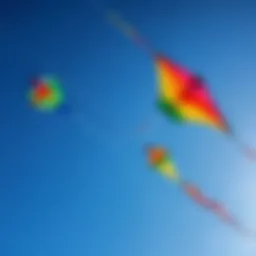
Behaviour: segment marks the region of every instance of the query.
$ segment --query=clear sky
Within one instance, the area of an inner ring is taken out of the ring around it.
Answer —
[[[147,55],[105,22],[101,15],[100,6],[92,2],[60,1],[13,1],[1,1],[0,10],[0,72],[2,97],[0,103],[0,140],[1,144],[0,179],[0,255],[7,256],[132,256],[199,256],[236,256],[256,254],[256,242],[249,241],[221,223],[214,216],[194,205],[171,183],[148,169],[142,149],[145,142],[157,143],[170,149],[182,174],[200,186],[207,194],[222,201],[249,227],[256,228],[256,165],[250,163],[241,155],[232,142],[216,131],[204,128],[189,126],[177,126],[158,113],[154,107],[156,87],[153,63]],[[105,2],[106,6],[117,8],[129,20],[136,25],[155,47],[201,75],[207,80],[212,92],[235,129],[250,143],[256,145],[256,123],[255,118],[256,98],[256,38],[255,33],[256,27],[255,4],[246,5],[245,1],[213,3],[198,1],[187,1],[139,0],[122,2]],[[39,114],[29,107],[25,97],[29,85],[28,78],[37,73],[58,75],[61,79],[71,105],[84,114],[68,116]],[[139,135],[133,130],[151,116],[149,132]]]

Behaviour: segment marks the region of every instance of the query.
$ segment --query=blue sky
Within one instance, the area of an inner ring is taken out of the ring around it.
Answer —
[[[221,223],[213,216],[195,206],[171,183],[149,170],[142,149],[145,142],[159,143],[171,150],[182,174],[203,188],[207,194],[224,202],[247,226],[256,228],[256,179],[255,166],[243,158],[232,142],[216,131],[199,127],[175,125],[159,114],[154,108],[156,86],[152,60],[101,18],[100,4],[86,2],[28,1],[2,1],[0,9],[0,54],[2,98],[0,102],[0,125],[1,156],[0,169],[1,211],[0,215],[1,235],[0,255],[38,256],[67,255],[78,256],[140,256],[195,255],[220,256],[256,255],[256,244],[249,241]],[[254,110],[256,106],[255,67],[256,38],[254,34],[256,21],[255,5],[238,2],[207,3],[200,1],[142,1],[105,2],[105,6],[116,8],[129,20],[136,25],[155,47],[206,78],[212,92],[235,129],[250,143],[256,145]],[[58,75],[63,83],[71,106],[79,110],[79,114],[70,116],[40,114],[30,108],[25,98],[29,77],[37,73]],[[151,115],[150,131],[139,136],[133,133],[137,126],[146,120]]]

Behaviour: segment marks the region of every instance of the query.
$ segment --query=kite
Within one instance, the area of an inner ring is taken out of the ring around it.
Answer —
[[[63,110],[68,107],[65,103],[65,96],[64,91],[61,85],[61,84],[57,78],[53,77],[42,76],[37,78],[33,80],[32,85],[28,93],[28,99],[32,106],[37,110],[42,111],[40,112],[53,113],[62,110]]]
[[[243,143],[236,135],[213,99],[206,83],[204,79],[176,63],[155,50],[145,39],[141,37],[137,30],[124,20],[114,11],[108,11],[107,16],[108,20],[124,34],[131,39],[137,44],[146,50],[153,60],[156,72],[158,87],[158,91],[157,108],[166,116],[177,123],[184,124],[195,124],[214,128],[231,137],[238,145],[241,151],[249,158],[256,160],[256,151]]]
[[[204,194],[198,187],[182,178],[177,169],[170,154],[162,147],[158,146],[147,146],[146,149],[147,160],[150,166],[154,168],[160,174],[176,183],[189,198],[197,204],[202,207],[210,211],[214,214],[221,220],[228,225],[229,225],[242,234],[247,236],[251,236],[256,238],[255,234],[248,230],[244,228],[236,218],[227,210],[225,206],[221,204],[221,203],[211,199]]]

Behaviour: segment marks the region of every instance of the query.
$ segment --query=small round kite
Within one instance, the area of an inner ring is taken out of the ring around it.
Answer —
[[[28,98],[30,102],[33,106],[36,109],[43,112],[55,112],[60,109],[63,105],[65,100],[63,89],[58,79],[57,79],[53,77],[39,77],[34,80],[30,89],[28,93]]]

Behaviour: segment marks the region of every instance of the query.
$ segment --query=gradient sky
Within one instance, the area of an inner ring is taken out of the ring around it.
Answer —
[[[191,203],[175,186],[148,169],[142,149],[144,142],[153,142],[167,147],[172,153],[183,175],[200,186],[207,194],[222,201],[249,227],[256,228],[256,165],[249,162],[242,156],[232,142],[216,131],[204,128],[189,126],[178,126],[170,122],[154,109],[156,87],[153,63],[147,55],[105,22],[101,14],[101,4],[71,1],[13,1],[1,1],[0,10],[0,72],[2,96],[0,103],[0,140],[1,144],[0,179],[0,255],[7,256],[143,256],[199,256],[236,256],[256,254],[256,242],[249,241],[221,223],[212,215]],[[139,0],[122,2],[105,2],[105,6],[116,8],[129,20],[136,25],[155,47],[206,78],[215,97],[229,120],[244,139],[255,145],[256,73],[256,35],[256,4],[246,5],[244,1],[236,2],[207,3],[202,1],[187,1]],[[63,83],[71,106],[80,111],[77,115],[45,115],[34,111],[29,107],[25,97],[30,77],[38,73],[59,75]],[[150,131],[141,135],[135,134],[136,127],[150,117]]]

